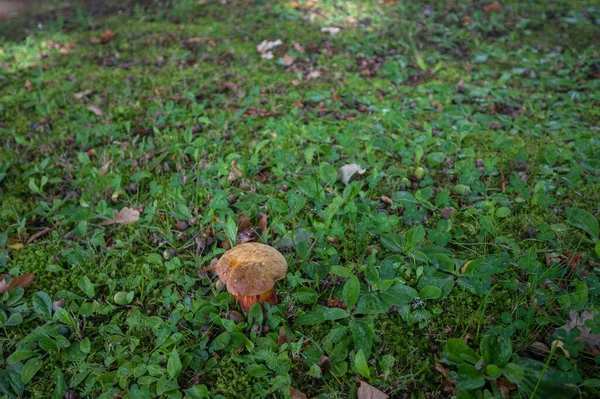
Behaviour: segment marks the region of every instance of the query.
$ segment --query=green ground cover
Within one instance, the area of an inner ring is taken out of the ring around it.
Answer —
[[[197,1],[88,2],[74,7],[58,3],[0,26],[0,293],[0,398],[223,398],[289,397],[290,386],[312,398],[366,397],[358,389],[362,380],[393,398],[596,398],[600,396],[600,125],[600,4],[595,1],[506,1],[501,4],[465,1]],[[219,286],[208,265],[233,245],[251,240],[275,246],[287,257],[288,276],[275,285],[280,304],[240,319],[234,298]],[[362,169],[345,182],[339,168],[355,164]],[[256,48],[264,41],[282,43],[260,53]]]

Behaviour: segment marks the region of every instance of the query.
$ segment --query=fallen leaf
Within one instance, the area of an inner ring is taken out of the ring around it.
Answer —
[[[282,58],[284,65],[289,66],[293,64],[294,60],[292,57],[287,54],[284,54]]]
[[[363,381],[361,381],[358,389],[357,396],[358,399],[386,399],[390,397],[386,394]]]
[[[246,112],[244,112],[244,116],[252,116],[265,117],[269,117],[273,115],[271,112],[261,109],[250,107],[251,108],[247,108]]]
[[[237,163],[236,161],[232,161],[231,166],[231,170],[228,176],[228,182],[230,183],[234,181],[243,176],[243,172],[238,168],[237,167]]]
[[[262,234],[266,233],[268,229],[268,214],[265,213],[261,215],[258,225],[258,231]]]
[[[27,92],[31,92],[33,89],[31,82],[28,80],[27,79],[24,85],[25,89],[26,87]]]
[[[134,223],[139,220],[140,212],[135,209],[125,207],[120,211],[114,210],[114,219],[102,221],[102,222],[98,224],[102,226],[106,225],[110,225],[115,223],[120,224],[125,224]]]
[[[18,287],[27,288],[33,281],[36,275],[31,273],[27,273],[13,278],[8,284],[4,278],[0,283],[0,294],[11,291]]]
[[[357,173],[361,175],[365,173],[367,169],[363,169],[359,164],[353,163],[352,164],[348,164],[341,167],[338,171],[338,177],[340,181],[347,185],[354,174]]]
[[[88,105],[86,108],[96,115],[96,116],[101,117],[103,116],[103,111],[98,107],[94,105]]]
[[[469,264],[473,261],[471,260],[467,261],[461,268],[461,273],[464,274],[468,268]]]
[[[343,299],[339,298],[329,298],[328,303],[328,307],[333,308],[335,308],[346,309],[347,307]]]
[[[486,12],[498,12],[502,11],[503,7],[503,5],[502,4],[498,2],[493,2],[495,3],[488,4],[483,7],[483,11]]]
[[[100,43],[102,44],[106,44],[110,42],[115,36],[115,33],[110,30],[106,30],[105,32],[100,35]]]
[[[103,164],[99,170],[99,174],[102,175],[106,174],[110,165],[112,162],[112,160],[110,160]]]
[[[301,53],[304,53],[305,51],[304,47],[299,44],[298,42],[294,41],[292,41],[293,48],[297,51]]]
[[[92,93],[92,89],[87,89],[84,91],[76,93],[73,95],[75,99],[80,100],[84,97],[87,96]]]
[[[275,48],[283,44],[284,43],[280,40],[278,39],[274,41],[263,40],[257,47],[257,52],[261,53],[262,54],[266,53]]]
[[[587,311],[585,311],[580,314],[576,311],[573,310],[569,312],[569,320],[561,328],[568,332],[575,327],[582,332],[574,339],[584,343],[585,349],[589,351],[600,350],[600,334],[593,334],[591,328],[585,325],[586,320],[594,320],[594,313]],[[554,341],[551,345],[554,346]],[[559,347],[563,347],[559,345]]]
[[[278,336],[278,346],[280,346],[280,347],[285,343],[287,342],[287,337],[286,332],[284,326],[282,326],[280,330],[280,332]]]
[[[556,348],[560,348],[566,357],[566,358],[570,358],[570,352],[564,348],[564,342],[560,340],[555,340],[551,343],[551,347],[553,351]]]
[[[296,9],[300,8],[300,4],[299,3],[295,1],[291,1],[290,3],[289,1],[289,6]]]
[[[307,398],[306,394],[303,393],[292,387],[290,387],[290,394],[292,399],[307,399]]]
[[[220,85],[223,90],[237,91],[237,85],[234,83],[230,81],[222,81]]]
[[[323,27],[322,29],[321,27],[321,32],[328,33],[329,33],[333,36],[339,33],[340,32],[340,28],[336,27]]]
[[[517,388],[516,384],[514,384],[509,381],[504,377],[500,377],[500,378],[494,381],[494,382],[505,399],[510,397],[510,392],[516,390]]]
[[[243,214],[240,214],[237,219],[238,229],[237,237],[237,241],[238,245],[240,244],[257,241],[258,237],[253,229],[253,225],[249,217]]]
[[[18,250],[22,249],[24,245],[20,242],[15,242],[8,245],[8,247],[9,249]]]
[[[386,196],[381,196],[380,199],[382,202],[390,206],[394,205],[393,204],[393,200],[390,198]]]
[[[456,392],[455,381],[454,381],[449,378],[449,374],[450,370],[449,369],[444,367],[441,363],[436,363],[435,368],[438,372],[439,372],[445,377],[444,381],[442,385],[442,389],[444,392],[448,392],[454,395]]]

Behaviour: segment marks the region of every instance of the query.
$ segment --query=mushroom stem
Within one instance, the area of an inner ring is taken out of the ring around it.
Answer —
[[[236,296],[236,300],[239,302],[240,308],[243,312],[247,314],[253,304],[257,302],[261,304],[268,303],[271,305],[276,305],[278,302],[276,294],[274,289],[272,289],[265,293],[259,295],[245,296]]]

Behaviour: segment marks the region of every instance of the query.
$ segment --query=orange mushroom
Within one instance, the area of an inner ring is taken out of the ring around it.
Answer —
[[[247,313],[252,305],[257,302],[261,304],[267,303],[274,305],[278,303],[273,284],[284,277],[287,270],[287,262],[281,253],[271,246],[258,243],[244,243],[233,248],[225,253],[215,266],[215,271],[226,286],[229,293],[235,296],[243,312]]]

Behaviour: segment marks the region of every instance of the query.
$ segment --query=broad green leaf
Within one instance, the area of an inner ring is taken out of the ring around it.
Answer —
[[[451,372],[450,377],[456,381],[456,388],[460,389],[469,390],[477,389],[483,387],[485,384],[485,376],[474,367],[470,365],[466,364],[462,364],[458,366],[458,372]]]
[[[422,300],[432,299],[436,299],[440,297],[442,292],[441,289],[435,286],[426,286],[421,289],[419,293],[419,298]]]
[[[458,364],[466,362],[473,364],[477,363],[481,357],[478,353],[461,340],[456,338],[450,338],[446,343],[445,347],[446,351],[447,359]]]
[[[348,311],[353,311],[352,310],[356,303],[358,299],[360,292],[360,283],[356,275],[351,276],[346,282],[343,287],[342,293],[342,297],[347,307]]]
[[[581,209],[575,208],[566,208],[567,219],[570,224],[583,230],[589,234],[595,239],[598,239],[600,235],[600,230],[599,226],[598,221],[592,214],[587,211]]]
[[[32,304],[34,311],[42,316],[49,317],[52,315],[52,301],[50,297],[47,293],[43,292],[36,292],[33,296],[32,300]]]
[[[55,387],[53,395],[53,399],[62,399],[64,398],[68,388],[67,385],[65,377],[63,373],[59,368],[55,372]]]
[[[213,340],[211,347],[213,351],[217,351],[223,349],[229,344],[231,340],[231,336],[229,332],[223,332]]]
[[[18,349],[6,359],[7,364],[11,365],[22,361],[30,358],[34,356],[38,355],[38,353],[32,350],[26,349]]]
[[[496,216],[499,218],[505,218],[509,216],[510,216],[511,212],[510,208],[506,207],[501,207],[496,210]]]
[[[167,364],[167,371],[170,378],[172,379],[179,375],[182,369],[182,364],[179,356],[177,351],[174,348],[169,356],[169,358]]]
[[[318,306],[313,310],[309,312],[303,314],[298,317],[297,322],[300,325],[312,325],[321,323],[326,320],[324,314],[326,308],[322,306]]]
[[[567,382],[567,373],[559,371],[550,367],[546,368],[546,363],[527,358],[518,358],[513,363],[520,366],[524,373],[523,379],[515,383],[527,398],[538,399],[572,399],[577,392],[577,386]],[[541,380],[539,386],[537,385],[541,375]]]
[[[418,296],[417,291],[410,287],[406,285],[400,284],[396,284],[387,290],[381,293],[380,295],[384,302],[391,306],[400,306],[409,304],[414,298]]]
[[[482,338],[480,345],[480,352],[486,364],[494,364],[501,367],[508,363],[512,354],[512,345],[511,340],[495,334],[488,334]]]
[[[42,366],[42,359],[38,357],[34,358],[30,358],[24,365],[21,374],[21,379],[24,384],[28,384],[33,378],[38,371],[39,371]]]
[[[511,382],[516,383],[520,382],[524,377],[524,372],[522,368],[518,365],[514,363],[509,363],[502,367],[502,372],[505,377]]]
[[[331,320],[331,321],[345,318],[349,316],[348,311],[343,309],[337,308],[326,308],[323,314],[325,320]]]
[[[84,353],[89,354],[91,349],[91,345],[90,341],[88,337],[85,337],[80,343],[80,350]]]
[[[5,327],[14,326],[21,324],[23,322],[23,318],[21,314],[19,313],[12,313],[9,317],[4,324]]]
[[[78,286],[85,294],[88,298],[93,299],[95,295],[95,287],[87,276],[82,276],[78,281]]]
[[[364,377],[368,379],[370,378],[370,372],[365,355],[362,349],[360,349],[356,354],[355,356],[354,363],[355,366],[357,371]]]
[[[502,370],[497,366],[493,364],[490,364],[486,366],[485,371],[487,376],[492,379],[496,379],[500,377],[502,374]]]
[[[313,304],[318,299],[318,295],[316,291],[311,288],[307,287],[298,287],[293,293],[292,295],[295,300],[303,304]]]
[[[367,293],[360,298],[356,307],[355,314],[380,314],[384,313],[389,309],[389,305],[382,300],[378,294],[372,293]]]
[[[362,350],[366,358],[370,357],[371,353],[371,349],[373,341],[374,332],[373,319],[372,317],[368,317],[364,318],[352,318],[349,322],[348,326],[352,336],[354,342],[355,348]]]

